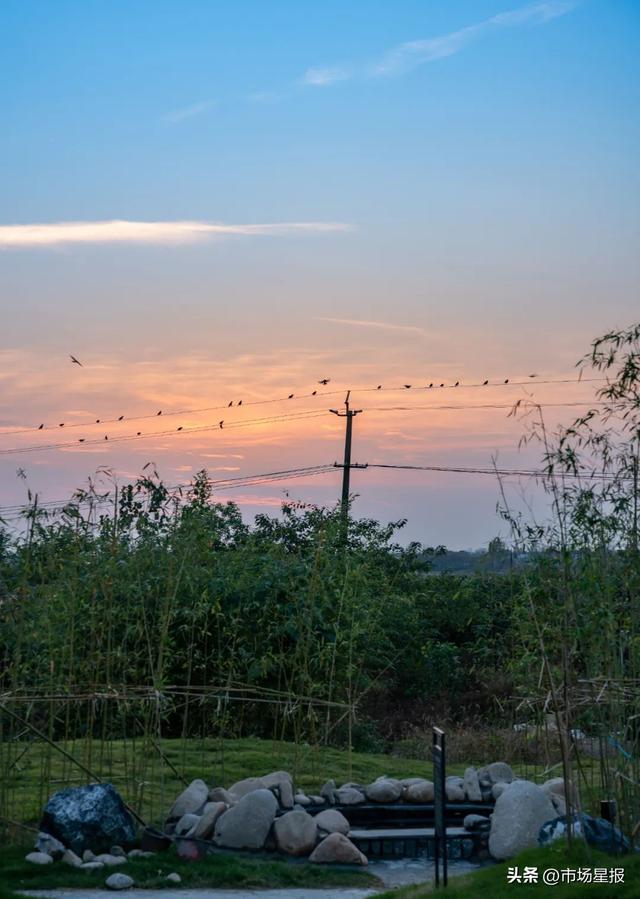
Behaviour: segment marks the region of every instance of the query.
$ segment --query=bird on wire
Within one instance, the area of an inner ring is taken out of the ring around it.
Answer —
[[[313,396],[317,395],[317,390],[313,390],[311,395]]]
[[[219,428],[222,429],[223,429],[224,420],[221,420],[219,423]]]
[[[64,423],[59,423],[59,427],[64,427]]]
[[[429,388],[433,388],[433,383],[432,381],[429,385]]]
[[[138,431],[136,436],[141,436],[142,432]]]
[[[508,378],[504,380],[504,384],[508,384],[509,383],[509,379]]]
[[[407,389],[410,389],[412,385],[408,384],[406,384],[403,386]]]
[[[290,399],[294,398],[294,394],[293,393],[289,395],[288,394],[288,399]]]
[[[440,386],[442,388],[446,385],[443,383],[441,383]]]
[[[106,434],[104,437],[105,442],[106,441],[108,440],[108,436]]]
[[[455,387],[459,386],[460,382],[458,381],[456,381],[454,385]]]
[[[233,401],[231,400],[228,404],[228,408],[233,406]]]
[[[241,400],[239,400],[237,405],[240,406],[241,406],[243,401]]]
[[[531,374],[529,374],[529,378],[533,378],[537,377],[537,374],[533,373]]]
[[[330,379],[326,378],[318,381],[319,384],[326,386],[330,381]]]
[[[183,430],[183,426],[179,426],[177,429],[177,431],[181,431]]]
[[[100,423],[100,419],[96,419],[96,422],[94,423]]]
[[[118,419],[118,421],[122,421],[124,419],[124,415],[121,415]]]
[[[44,426],[44,425],[45,424],[41,423],[38,428],[38,430],[42,430]]]
[[[162,415],[162,410],[160,410],[155,414],[158,416]]]
[[[489,383],[488,379],[483,382],[483,386],[489,385],[487,384]]]
[[[69,354],[70,360],[71,358],[72,363],[79,365],[81,367],[83,367],[83,365],[76,357],[71,354]]]
[[[382,389],[382,385],[378,385],[377,388],[378,390]]]

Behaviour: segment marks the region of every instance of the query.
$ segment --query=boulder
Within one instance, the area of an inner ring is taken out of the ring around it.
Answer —
[[[147,858],[154,857],[155,853],[151,851],[147,851],[136,848],[128,852],[128,858]]]
[[[55,859],[60,859],[63,855],[65,851],[65,847],[59,840],[47,833],[41,832],[40,831],[34,844],[34,851],[41,852],[48,854]]]
[[[405,798],[408,803],[422,804],[423,803],[432,803],[434,800],[434,786],[433,782],[426,780],[421,780],[405,787]]]
[[[82,858],[83,862],[89,862],[95,860],[95,855],[91,849],[85,849],[82,854]]]
[[[321,841],[309,858],[309,862],[323,864],[348,864],[367,865],[367,858],[346,836],[335,831]]]
[[[400,781],[388,778],[378,778],[377,780],[365,788],[365,794],[367,799],[372,802],[385,803],[390,803],[397,802],[401,797],[403,791],[403,787]]]
[[[218,819],[227,809],[225,802],[207,802],[202,813],[198,820],[187,833],[187,836],[202,839],[209,839],[214,832],[215,824]]]
[[[47,853],[38,851],[28,853],[25,857],[25,861],[29,862],[33,864],[42,865],[48,865],[53,863],[53,857]]]
[[[293,781],[291,775],[285,771],[278,771],[267,775],[262,778],[265,786],[269,789],[277,788],[281,807],[288,809],[292,809],[294,804],[294,796]]]
[[[100,862],[107,867],[116,867],[127,863],[128,860],[126,856],[124,857],[111,855],[110,853],[96,855],[95,861]]]
[[[131,888],[134,884],[133,879],[128,875],[121,873],[115,873],[106,878],[105,884],[109,890],[122,890]]]
[[[317,835],[317,824],[315,819],[305,811],[294,811],[288,812],[275,820],[273,827],[276,845],[280,851],[293,856],[302,856],[307,855],[314,849]]]
[[[325,799],[321,796],[317,795],[310,795],[309,798],[310,800],[312,805],[321,805],[325,803]]]
[[[516,779],[510,766],[503,762],[494,762],[483,768],[478,771],[479,780],[488,782],[492,785],[498,783],[510,783]]]
[[[537,845],[539,832],[543,824],[556,816],[553,806],[547,794],[536,784],[523,780],[511,784],[497,800],[492,816],[489,840],[489,852],[494,859],[501,860],[511,858],[526,849]]]
[[[82,863],[81,869],[87,871],[94,871],[104,869],[104,863],[97,861],[88,861]]]
[[[182,879],[180,875],[176,872],[172,872],[167,875],[165,879],[171,883],[181,883]]]
[[[177,823],[176,823],[174,832],[176,836],[184,836],[197,826],[201,819],[200,815],[191,813],[183,814]]]
[[[260,777],[249,777],[235,783],[229,788],[229,792],[234,796],[236,800],[241,798],[249,793],[262,789],[268,789],[264,779]]]
[[[121,846],[115,845],[110,848],[110,854],[114,856],[120,856],[124,857],[127,854]]]
[[[136,829],[132,818],[114,787],[110,784],[93,784],[88,786],[67,788],[54,794],[44,808],[40,829],[46,833],[51,835],[78,854],[82,853],[84,849],[91,848],[96,851],[107,851],[113,844],[132,846],[136,840]]]
[[[492,799],[496,800],[499,798],[510,785],[510,784],[502,782],[504,783],[497,783],[492,786],[490,794]]]
[[[307,806],[312,804],[312,800],[306,794],[302,793],[296,793],[294,796],[294,803],[301,806]]]
[[[330,780],[325,783],[321,789],[320,794],[322,798],[330,805],[334,805],[336,800],[335,799],[336,785],[334,780]]]
[[[490,818],[482,815],[474,814],[469,814],[464,817],[463,825],[466,830],[473,831],[489,830],[491,823]]]
[[[350,826],[348,821],[337,809],[326,809],[315,816],[318,833],[322,837],[334,832],[341,833],[345,835],[349,834]]]
[[[359,804],[365,802],[365,795],[358,789],[351,786],[343,786],[335,791],[335,802],[338,804],[347,806]]]
[[[181,818],[184,814],[199,814],[207,801],[209,790],[205,782],[200,779],[195,779],[189,785],[176,799],[167,816],[168,820]]]
[[[464,802],[466,798],[463,778],[456,776],[450,776],[446,778],[445,787],[446,799],[450,802]]]
[[[276,814],[278,803],[272,792],[266,789],[258,789],[242,797],[237,804],[222,814],[216,821],[214,840],[218,845],[228,848],[245,849],[262,849]]]
[[[482,792],[480,786],[477,770],[472,767],[468,767],[465,771],[463,779],[463,785],[466,797],[471,802],[482,802]]]
[[[208,801],[213,802],[224,802],[227,806],[231,806],[237,802],[237,797],[227,790],[221,787],[215,787],[208,791]]]
[[[557,777],[546,781],[541,787],[548,795],[558,795],[564,798],[566,798],[564,777]]]
[[[567,805],[566,801],[564,797],[554,793],[549,796],[554,807],[555,811],[558,816],[565,816],[567,812]]]
[[[63,864],[78,868],[82,866],[83,863],[81,858],[75,853],[69,849],[64,852],[61,860]]]

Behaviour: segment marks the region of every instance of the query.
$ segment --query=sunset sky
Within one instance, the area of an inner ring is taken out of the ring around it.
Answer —
[[[640,7],[636,0],[550,0],[519,5],[517,0],[460,0],[208,2],[204,0],[4,0],[0,9],[0,305],[0,507],[20,503],[28,486],[44,501],[65,498],[102,465],[126,483],[151,459],[168,484],[184,483],[203,466],[217,479],[332,463],[342,457],[344,422],[331,414],[350,387],[355,409],[353,461],[452,467],[536,467],[539,449],[517,450],[526,422],[507,413],[518,398],[543,402],[548,423],[569,422],[592,399],[597,383],[541,383],[576,378],[575,363],[596,335],[638,320]],[[496,515],[497,482],[483,475],[369,469],[352,475],[356,514],[387,520],[407,518],[406,538],[458,548],[482,545],[505,528]],[[331,504],[340,496],[340,471],[219,492],[240,503],[248,519],[258,510],[276,513],[284,497]],[[534,488],[514,481],[509,496],[529,514],[544,515],[544,503]]]

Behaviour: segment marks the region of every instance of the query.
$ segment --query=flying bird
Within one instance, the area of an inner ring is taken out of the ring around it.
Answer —
[[[82,367],[83,367],[81,362],[74,356],[71,354],[69,354],[71,361],[76,364]]]
[[[326,378],[318,381],[319,384],[326,386],[330,381],[330,379],[326,379]]]

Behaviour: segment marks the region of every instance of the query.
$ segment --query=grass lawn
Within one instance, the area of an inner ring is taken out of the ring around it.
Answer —
[[[532,849],[507,862],[486,867],[467,875],[450,877],[448,889],[442,894],[448,899],[517,899],[520,895],[533,899],[547,899],[552,896],[561,899],[590,899],[638,899],[640,895],[640,854],[618,857],[601,854],[580,843],[575,846],[570,854],[563,843],[543,849]],[[553,868],[559,870],[571,868],[610,868],[625,867],[625,882],[621,884],[597,883],[560,883],[556,885],[546,885],[541,882],[543,870]],[[375,899],[419,899],[439,893],[430,885],[405,887],[381,893]],[[537,867],[539,874],[538,884],[512,883],[507,882],[507,868],[518,866],[521,873],[525,866]]]
[[[344,868],[329,868],[304,862],[291,862],[257,858],[247,855],[220,852],[195,862],[180,860],[173,849],[149,859],[131,859],[125,866],[93,872],[75,869],[58,862],[44,867],[24,861],[25,848],[13,847],[0,850],[0,869],[3,887],[10,890],[103,887],[106,877],[115,871],[122,871],[132,877],[137,887],[152,888],[177,888],[166,880],[167,873],[176,872],[183,878],[180,887],[275,888],[298,887],[375,887],[379,882],[365,870]],[[0,888],[0,899],[5,898]]]
[[[199,777],[211,784],[227,786],[240,779],[282,769],[292,772],[297,787],[316,794],[327,779],[334,778],[338,785],[350,780],[367,783],[384,774],[397,777],[421,776],[432,778],[432,763],[426,759],[410,759],[380,754],[368,754],[323,747],[314,747],[261,739],[201,740],[166,739],[159,742],[113,740],[104,742],[86,739],[59,744],[75,758],[84,763],[99,779],[113,783],[125,800],[149,823],[159,823],[186,782]],[[35,742],[30,744],[17,742],[0,744],[0,817],[22,823],[37,823],[43,806],[52,794],[66,786],[85,784],[91,779],[66,758],[45,744]],[[520,769],[514,764],[514,770],[530,779],[545,780],[545,776],[543,766]],[[448,774],[462,774],[466,765],[461,763],[448,766]]]

